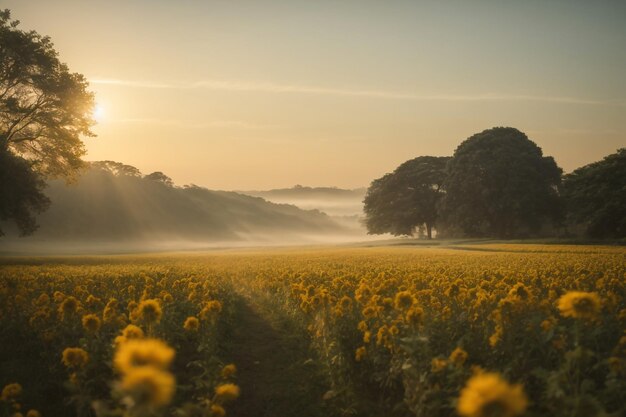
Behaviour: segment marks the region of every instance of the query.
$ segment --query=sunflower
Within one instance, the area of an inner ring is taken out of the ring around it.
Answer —
[[[600,298],[596,293],[576,291],[570,291],[558,299],[557,304],[559,311],[563,317],[570,317],[580,319],[592,320],[596,318],[600,312],[601,308],[601,302]]]
[[[175,378],[169,373],[149,366],[134,368],[124,376],[121,382],[121,389],[132,397],[136,404],[147,404],[152,406],[159,407],[169,404],[173,396],[175,389]]]
[[[82,323],[83,327],[87,332],[91,333],[95,333],[100,329],[101,323],[101,322],[98,316],[94,314],[89,314],[82,317]]]
[[[225,410],[221,405],[213,404],[210,408],[211,413],[211,417],[223,417],[226,415],[226,411]]]
[[[122,373],[128,373],[133,371],[137,368],[149,366],[158,369],[165,370],[171,363],[175,355],[175,351],[162,341],[155,339],[131,339],[119,345],[114,356],[114,364],[116,369]]]
[[[352,308],[352,300],[351,298],[347,296],[343,296],[339,301],[339,305],[342,310],[346,311]]]
[[[135,325],[129,324],[122,331],[122,335],[117,336],[114,340],[115,345],[117,346],[130,340],[135,339],[140,339],[144,337],[144,334],[142,329]]]
[[[376,337],[376,341],[377,345],[380,345],[387,341],[389,333],[387,325],[383,325],[378,329]]]
[[[1,400],[6,401],[13,400],[20,396],[22,392],[22,386],[18,383],[10,383],[5,386],[2,390],[0,397]]]
[[[455,365],[460,367],[464,364],[468,357],[468,353],[466,351],[459,347],[458,347],[450,354],[449,359],[449,361]]]
[[[409,291],[401,291],[396,294],[394,302],[394,305],[396,309],[404,311],[409,309],[414,303],[414,298]]]
[[[122,331],[122,336],[126,338],[127,339],[139,339],[144,337],[144,333],[142,329],[139,327],[135,325],[129,324]]]
[[[193,332],[197,332],[200,324],[198,319],[196,317],[190,316],[185,321],[183,326],[186,331]]]
[[[221,371],[221,377],[224,378],[228,378],[235,375],[237,369],[235,365],[233,364],[228,364],[223,367]]]
[[[412,306],[407,312],[405,318],[406,323],[414,326],[418,326],[422,323],[424,314],[424,310],[421,308],[416,306]]]
[[[35,305],[40,306],[40,307],[43,306],[48,305],[50,302],[50,298],[46,293],[42,293],[35,301]]]
[[[58,303],[62,302],[65,298],[66,297],[65,294],[59,291],[55,291],[53,294],[53,300],[57,303]]]
[[[63,351],[62,356],[62,361],[65,366],[70,367],[78,368],[82,368],[88,363],[89,359],[89,355],[84,349],[76,347],[73,348],[69,347]]]
[[[358,348],[357,347],[355,354],[355,360],[358,362],[362,361],[366,356],[367,355],[367,351],[366,347],[362,346]]]
[[[201,320],[214,320],[217,316],[222,310],[222,303],[216,300],[212,300],[207,302],[205,306],[202,310],[199,315]]]
[[[73,296],[69,296],[64,299],[61,303],[58,309],[59,314],[62,321],[76,314],[79,307],[79,303],[77,299]]]
[[[441,372],[443,370],[447,367],[448,363],[446,359],[438,358],[433,358],[431,361],[431,371],[437,373],[437,372]]]
[[[371,306],[369,306],[364,309],[363,309],[362,313],[365,318],[371,318],[375,317],[377,313],[375,308]]]
[[[110,323],[114,322],[117,318],[117,314],[118,300],[111,298],[107,303],[103,311],[103,318],[104,322],[109,323]]]
[[[511,417],[522,414],[527,407],[528,401],[521,385],[511,385],[497,373],[479,373],[468,380],[467,384],[461,391],[457,406],[457,410],[460,415],[466,417],[490,417],[494,416],[503,417]]]
[[[162,316],[162,310],[159,301],[155,299],[147,299],[142,301],[137,308],[138,316],[141,320],[147,323],[158,323]]]
[[[215,391],[215,395],[216,401],[222,402],[226,402],[234,400],[239,397],[240,393],[240,389],[237,385],[230,383],[226,383],[228,384],[223,384],[216,387]]]
[[[360,321],[357,326],[358,330],[361,330],[359,331],[364,332],[368,330],[368,326],[366,322],[364,321]]]

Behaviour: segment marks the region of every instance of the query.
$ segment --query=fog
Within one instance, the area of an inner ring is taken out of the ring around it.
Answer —
[[[260,197],[275,203],[288,204],[292,204],[302,209],[307,210],[317,209],[331,216],[363,216],[363,201],[366,192],[366,188],[350,189],[343,189],[331,187],[305,187],[297,185],[291,188],[267,190],[268,191],[242,191],[243,194]]]
[[[133,167],[115,163],[94,165],[80,176],[75,184],[68,184],[61,181],[51,181],[45,191],[51,200],[51,207],[36,218],[40,228],[31,236],[19,237],[15,226],[9,223],[0,225],[6,234],[0,241],[0,254],[64,254],[119,253],[150,251],[180,251],[269,246],[337,244],[375,239],[367,235],[361,222],[363,190],[318,189],[306,187],[256,192],[263,197],[227,191],[214,191],[192,185],[180,187],[174,186],[166,176],[143,176]]]
[[[330,216],[335,222],[348,229],[354,234],[361,235],[367,237],[365,228],[362,222],[363,216],[363,201],[366,192],[366,188],[350,189],[344,189],[329,187],[305,187],[297,185],[291,188],[262,191],[243,191],[244,194],[261,197],[268,201],[280,204],[290,204],[304,210],[318,210]]]
[[[287,198],[278,198],[266,197],[267,200],[279,204],[292,204],[304,210],[319,210],[331,216],[363,216],[363,204],[361,199],[349,200],[345,201],[341,200],[335,200],[331,198],[327,199]]]

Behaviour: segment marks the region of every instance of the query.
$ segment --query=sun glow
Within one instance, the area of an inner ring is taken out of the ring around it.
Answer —
[[[101,122],[104,118],[105,114],[105,110],[103,106],[98,104],[95,107],[92,114],[94,119],[98,122]]]

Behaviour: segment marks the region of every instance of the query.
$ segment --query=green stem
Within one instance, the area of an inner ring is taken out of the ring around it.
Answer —
[[[580,402],[580,388],[581,358],[578,356],[583,354],[579,352],[580,346],[580,324],[579,320],[576,320],[575,325],[575,348],[576,354],[575,361],[576,359],[575,370],[575,380],[574,384],[575,406],[573,416],[577,416]]]

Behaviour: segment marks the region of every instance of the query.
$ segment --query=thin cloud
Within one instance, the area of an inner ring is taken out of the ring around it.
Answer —
[[[91,79],[88,81],[92,84],[107,85],[115,85],[132,87],[145,88],[157,88],[166,89],[177,88],[172,84],[160,83],[144,82],[131,80],[113,79],[101,79],[97,78],[95,79]]]
[[[173,119],[147,118],[124,118],[120,119],[114,119],[110,122],[124,124],[147,124],[168,127],[195,129],[218,128],[230,128],[253,129],[267,129],[281,127],[277,125],[267,124],[261,124],[238,120],[217,120],[199,123]]]
[[[548,134],[552,135],[556,134],[579,135],[592,135],[596,136],[601,135],[609,136],[618,135],[622,135],[622,132],[615,129],[599,129],[583,128],[579,129],[573,128],[553,128],[555,129],[537,130],[529,130],[528,133],[531,134]]]
[[[188,83],[162,83],[130,80],[112,79],[101,79],[97,78],[89,80],[92,84],[107,85],[115,85],[139,88],[172,89],[202,89],[227,91],[248,92],[287,93],[297,94],[328,95],[352,97],[365,97],[398,100],[421,101],[474,102],[501,101],[527,101],[593,105],[624,105],[624,100],[597,100],[564,96],[544,96],[488,93],[472,95],[451,95],[445,94],[423,95],[382,90],[360,89],[350,89],[274,83],[213,80],[206,80]]]

